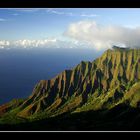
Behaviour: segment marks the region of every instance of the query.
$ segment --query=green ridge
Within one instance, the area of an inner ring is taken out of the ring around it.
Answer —
[[[31,121],[40,120],[44,118],[48,118],[60,115],[64,113],[75,113],[89,111],[96,111],[105,109],[109,110],[117,106],[122,103],[134,108],[140,108],[140,49],[122,49],[117,47],[113,47],[113,49],[110,49],[104,52],[103,55],[92,62],[87,62],[83,61],[73,69],[64,71],[52,79],[48,80],[42,80],[38,83],[36,85],[30,97],[26,99],[21,101],[19,100],[11,102],[4,106],[1,106],[0,109],[1,114],[0,123],[8,122],[8,116],[13,116],[13,123],[17,122]]]

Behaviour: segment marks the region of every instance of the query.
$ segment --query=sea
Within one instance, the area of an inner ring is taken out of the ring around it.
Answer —
[[[39,49],[36,48],[32,49],[1,49],[0,52],[0,105],[8,102],[12,100],[13,99],[26,98],[31,94],[34,87],[40,80],[46,80],[50,79],[54,77],[66,69],[71,69],[77,65],[82,61],[92,61],[101,55],[102,52],[96,52],[95,50],[91,49],[80,49],[76,48],[72,49],[68,48],[63,49],[59,48],[45,48]]]

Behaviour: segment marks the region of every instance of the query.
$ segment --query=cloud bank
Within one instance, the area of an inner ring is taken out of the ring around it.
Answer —
[[[81,43],[78,41],[68,41],[60,40],[53,38],[55,39],[49,39],[35,40],[31,40],[27,39],[12,41],[4,40],[0,40],[0,49],[11,49],[15,48],[22,49],[40,48],[83,48],[88,47],[88,45],[83,43]]]
[[[0,43],[0,49],[7,48],[10,44],[10,42],[5,40],[1,40]]]
[[[64,33],[65,36],[69,37],[82,42],[86,42],[91,45],[94,49],[99,50],[107,49],[112,47],[112,45],[119,45],[123,47],[132,47],[132,48],[136,47],[140,47],[140,27],[132,28],[122,26],[112,25],[104,26],[100,24],[98,24],[94,21],[81,21],[74,23],[70,24],[68,28]]]
[[[21,40],[12,41],[4,40],[0,40],[0,49],[23,48],[27,49],[30,48],[91,48],[96,50],[103,51],[107,49],[112,48],[113,45],[118,45],[122,47],[139,48],[140,48],[140,26],[138,27],[128,27],[113,25],[108,25],[104,26],[95,22],[96,21],[87,20],[85,21],[81,21],[70,24],[67,29],[64,33],[64,36],[66,36],[70,39],[66,40],[60,40],[55,38],[51,38],[34,40],[25,39]]]

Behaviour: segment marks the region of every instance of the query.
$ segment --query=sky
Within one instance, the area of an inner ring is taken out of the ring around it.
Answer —
[[[96,50],[102,50],[110,48],[114,45],[119,45],[123,47],[139,47],[140,41],[140,9],[132,8],[100,8],[17,8],[6,8],[8,9],[0,8],[0,49],[24,48],[25,49],[39,47],[48,47],[63,48],[92,48]]]

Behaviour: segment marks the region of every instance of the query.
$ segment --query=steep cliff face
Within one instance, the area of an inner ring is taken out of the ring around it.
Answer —
[[[101,57],[97,59],[92,62],[85,62],[83,61],[73,69],[64,71],[52,79],[48,80],[41,80],[35,87],[30,97],[17,107],[15,108],[18,110],[16,114],[18,116],[26,118],[37,118],[40,114],[44,114],[49,117],[61,114],[67,112],[72,112],[70,113],[92,110],[110,109],[114,107],[119,104],[124,103],[129,105],[133,107],[139,107],[140,99],[139,95],[140,93],[140,82],[139,84],[140,76],[140,49],[123,49],[115,48],[106,51]]]

